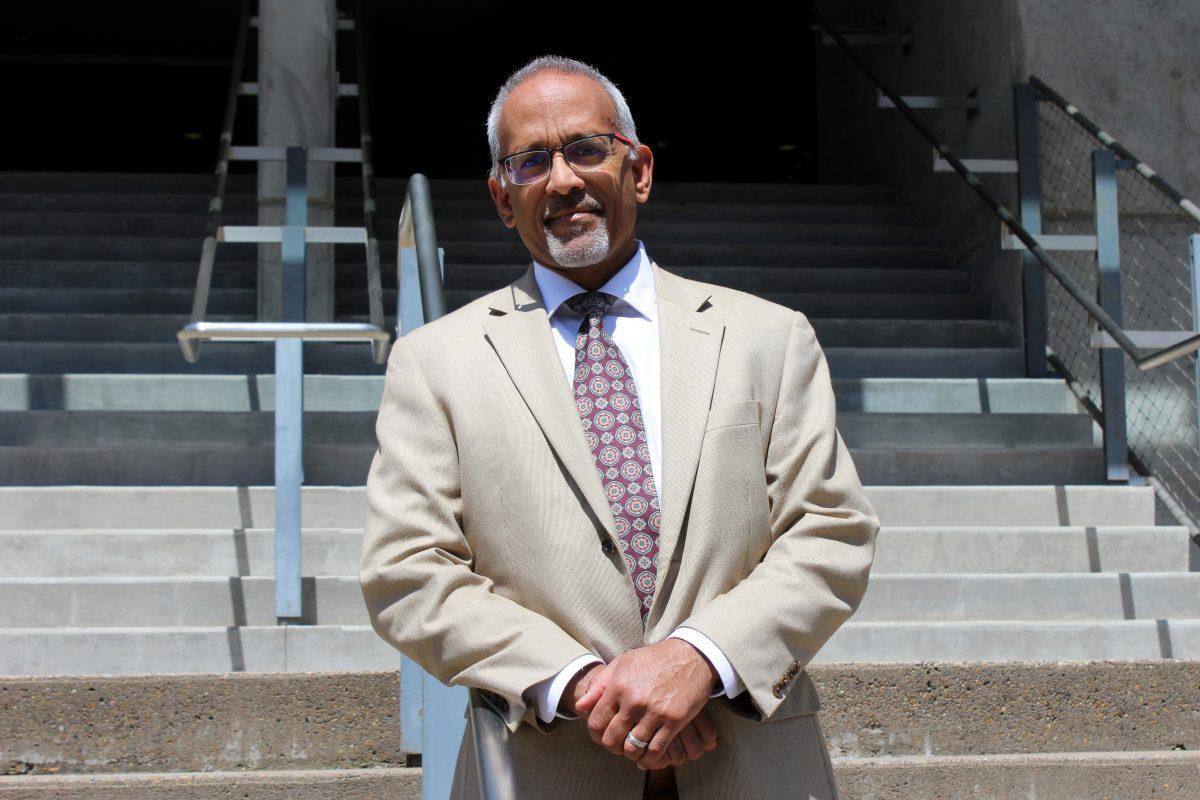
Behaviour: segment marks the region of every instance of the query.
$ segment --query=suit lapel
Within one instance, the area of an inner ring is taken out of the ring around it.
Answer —
[[[655,264],[653,268],[659,313],[661,388],[661,428],[664,476],[662,488],[663,518],[659,541],[660,551],[658,573],[660,587],[665,585],[666,573],[679,540],[685,512],[694,486],[702,441],[710,407],[724,329],[724,320],[707,301],[711,294],[704,287],[662,270]],[[647,625],[652,624],[663,601],[662,592],[656,592]]]
[[[702,287],[652,265],[659,316],[661,401],[660,412],[664,477],[660,477],[663,511],[659,542],[660,585],[680,537],[684,515],[694,484],[701,445],[710,407],[725,321],[707,301],[711,294]],[[484,330],[508,373],[566,471],[570,475],[596,519],[616,543],[615,526],[554,341],[547,314],[531,265],[519,279],[490,297],[491,315],[484,319]],[[661,601],[657,592],[648,625]]]
[[[556,348],[545,307],[531,265],[522,277],[497,293],[491,306],[494,315],[485,318],[483,328],[512,380],[563,466],[571,476],[593,514],[616,544],[617,536],[611,510],[605,497],[593,456],[588,446],[573,397]]]

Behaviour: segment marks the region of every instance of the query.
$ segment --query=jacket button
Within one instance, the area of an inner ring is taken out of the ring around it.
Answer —
[[[601,548],[604,553],[609,554],[613,552],[615,548],[610,539],[606,538],[601,541]]]

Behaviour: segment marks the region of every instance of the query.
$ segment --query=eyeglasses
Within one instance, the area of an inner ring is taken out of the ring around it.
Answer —
[[[553,155],[556,151],[561,152],[565,161],[576,171],[590,171],[600,168],[613,152],[615,138],[630,147],[634,146],[633,141],[618,133],[605,133],[588,136],[554,148],[521,151],[502,158],[497,161],[513,184],[521,185],[533,183],[549,174],[552,164]]]

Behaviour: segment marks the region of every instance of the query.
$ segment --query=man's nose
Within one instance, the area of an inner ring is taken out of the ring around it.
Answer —
[[[552,156],[552,160],[547,187],[547,191],[563,195],[584,187],[584,182],[571,166],[567,163],[565,158],[561,152],[554,152]]]

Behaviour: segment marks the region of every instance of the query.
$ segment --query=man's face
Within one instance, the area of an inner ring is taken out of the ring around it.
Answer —
[[[554,153],[550,173],[532,184],[518,185],[489,178],[489,189],[504,225],[515,228],[535,260],[563,271],[574,271],[571,278],[608,276],[632,257],[636,249],[634,233],[637,204],[648,200],[652,176],[652,154],[645,145],[638,146],[638,160],[630,161],[630,147],[617,140],[610,157],[599,169],[576,172],[559,153]],[[615,108],[600,84],[583,76],[544,71],[516,86],[505,104],[500,121],[500,157],[522,150],[560,146],[592,134],[615,132]]]

